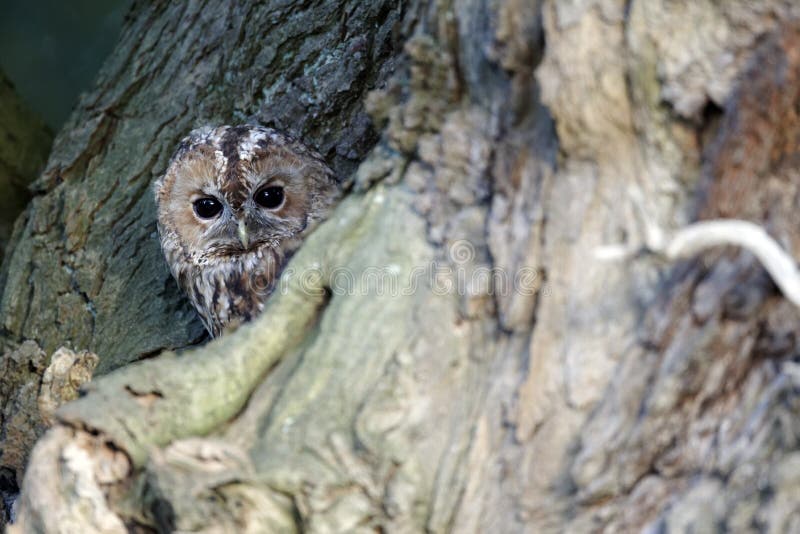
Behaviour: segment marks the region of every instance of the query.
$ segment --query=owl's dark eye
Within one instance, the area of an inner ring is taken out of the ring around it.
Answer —
[[[254,197],[255,202],[262,207],[268,209],[275,209],[281,206],[284,200],[284,191],[282,187],[278,186],[270,186],[262,189],[257,192]]]
[[[200,218],[207,219],[213,218],[220,214],[222,210],[222,203],[213,197],[198,198],[194,203],[194,211]]]

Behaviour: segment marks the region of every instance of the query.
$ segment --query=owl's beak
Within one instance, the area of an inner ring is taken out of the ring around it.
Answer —
[[[238,236],[242,245],[246,250],[248,247],[248,237],[247,230],[244,217],[238,221]]]

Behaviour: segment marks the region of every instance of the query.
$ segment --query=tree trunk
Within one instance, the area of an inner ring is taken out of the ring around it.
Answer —
[[[795,215],[800,181],[794,166],[800,132],[800,11],[792,1],[617,1],[253,2],[136,2],[116,50],[60,135],[4,265],[2,307],[7,366],[43,362],[60,345],[96,352],[100,364],[83,397],[60,408],[55,426],[36,445],[24,482],[17,532],[233,531],[252,532],[464,532],[797,530],[800,526],[800,428],[796,415],[800,407],[794,260],[786,260],[800,245]],[[158,248],[150,187],[181,136],[194,126],[253,120],[287,130],[319,148],[341,175],[354,177],[350,194],[293,258],[261,318],[199,348],[130,362],[204,341],[201,326],[170,278]],[[717,237],[742,245],[679,257]],[[680,230],[696,219],[742,219],[759,225],[702,225]],[[7,410],[21,392],[30,382],[3,390]]]

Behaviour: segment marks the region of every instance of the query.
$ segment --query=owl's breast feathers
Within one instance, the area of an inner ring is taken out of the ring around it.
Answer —
[[[229,261],[217,261],[203,265],[192,262],[181,263],[174,274],[179,285],[189,297],[211,335],[216,338],[226,329],[233,328],[251,319],[261,311],[267,298],[275,290],[277,276],[285,260],[279,249],[266,246],[243,257],[239,256]]]

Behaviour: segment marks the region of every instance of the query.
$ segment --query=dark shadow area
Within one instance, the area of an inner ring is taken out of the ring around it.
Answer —
[[[75,0],[68,2],[57,0],[41,0],[33,3],[20,0],[1,0],[0,5],[0,70],[4,71],[31,109],[43,118],[50,128],[57,131],[66,119],[81,92],[89,87],[103,61],[111,51],[118,37],[121,25],[131,0]]]

